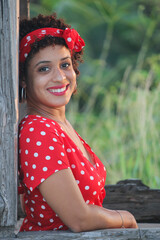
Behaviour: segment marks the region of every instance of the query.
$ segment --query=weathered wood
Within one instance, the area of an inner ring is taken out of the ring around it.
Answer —
[[[7,239],[11,240],[9,239],[15,239],[16,236],[13,230],[13,227],[11,226],[7,227],[0,228],[0,240],[9,240]]]
[[[30,0],[20,0],[20,20],[21,20],[25,18],[29,19],[30,17]],[[19,103],[19,121],[26,115],[27,111],[27,109],[26,111],[27,107],[26,103]]]
[[[4,210],[4,206],[5,207],[3,199],[1,195],[0,196],[0,218],[1,218]]]
[[[11,238],[3,238],[3,240],[12,240],[16,239],[21,240],[25,239],[26,240],[74,240],[86,239],[89,240],[105,240],[103,239],[112,240],[160,240],[160,228],[154,228],[150,227],[152,228],[129,229],[113,229],[93,231],[88,232],[76,233],[72,233],[68,231],[62,231],[56,232],[52,231],[38,232],[26,232],[20,233],[16,236]]]
[[[31,239],[38,240],[42,240],[40,239],[47,240],[69,240],[73,239],[77,240],[82,239],[92,240],[96,239],[103,240],[105,239],[110,240],[160,240],[160,225],[157,224],[156,228],[155,229],[152,225],[154,224],[149,224],[144,227],[144,225],[143,224],[141,229],[141,224],[139,224],[139,229],[110,229],[93,231],[87,232],[77,233],[73,233],[69,231],[55,231],[35,232],[27,232],[19,233],[16,237],[20,240],[24,239],[27,240],[33,240]]]
[[[107,185],[105,186],[106,192],[106,197],[104,200],[103,206],[106,208],[111,209],[118,209],[127,210],[131,212],[135,217],[138,222],[143,222],[160,223],[160,189],[151,189],[143,184],[140,180],[127,180],[125,181],[121,181],[119,182],[115,185]]]
[[[139,236],[139,231],[134,229],[135,230],[120,230],[117,229],[113,230],[100,230],[88,232],[76,233],[72,233],[68,231],[66,232],[45,232],[45,236],[43,232],[36,234],[36,232],[28,233],[28,232],[24,234],[24,233],[18,235],[18,239],[27,239],[33,240],[31,239],[38,240],[44,239],[47,240],[69,240],[73,239],[77,240],[82,239],[88,239],[86,240],[92,239],[90,240],[97,239],[101,240],[104,239],[124,240],[128,239],[129,236],[131,240],[136,240],[140,239]]]
[[[1,71],[0,76],[0,115],[1,119],[0,124],[0,188],[1,202],[4,202],[4,207],[1,211],[0,222],[0,237],[9,236],[13,236],[13,231],[14,227],[17,217],[17,170],[17,140],[18,106],[18,26],[19,4],[19,0],[0,0],[0,66]]]

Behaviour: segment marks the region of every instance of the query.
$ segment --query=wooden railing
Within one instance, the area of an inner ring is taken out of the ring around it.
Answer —
[[[112,229],[92,231],[88,232],[76,233],[72,233],[68,231],[50,232],[49,231],[45,232],[35,232],[29,233],[25,232],[18,235],[18,240],[26,239],[27,240],[73,240],[71,239],[78,240],[82,239],[91,240],[141,240],[160,240],[160,227],[156,226],[152,229],[152,225],[145,225],[147,226],[143,226],[138,229]]]
[[[106,208],[113,209],[124,209],[130,211],[135,217],[138,222],[145,223],[149,222],[150,223],[160,223],[160,189],[151,189],[147,186],[142,183],[141,180],[135,180],[132,179],[128,180],[118,182],[116,185],[108,185],[105,187],[106,191],[106,197],[104,200],[103,206]]]

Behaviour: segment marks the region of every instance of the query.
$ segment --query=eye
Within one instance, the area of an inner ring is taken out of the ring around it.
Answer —
[[[64,68],[68,68],[71,64],[66,62],[66,63],[61,64],[61,67]]]
[[[45,66],[42,67],[37,70],[40,72],[48,72],[49,71],[49,67]]]

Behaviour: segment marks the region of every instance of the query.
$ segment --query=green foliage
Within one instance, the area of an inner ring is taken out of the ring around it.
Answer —
[[[87,140],[99,157],[104,163],[108,170],[108,174],[107,183],[114,183],[120,179],[131,178],[138,178],[142,179],[144,183],[152,187],[158,188],[160,184],[160,152],[159,148],[160,136],[160,110],[159,112],[160,95],[159,91],[160,85],[160,43],[160,35],[159,31],[160,21],[160,4],[159,0],[136,0],[132,1],[124,0],[53,0],[39,0],[40,5],[31,4],[31,10],[32,16],[39,13],[50,14],[56,11],[59,17],[63,18],[80,32],[86,43],[85,52],[85,62],[80,68],[81,74],[78,80],[78,93],[73,98],[67,109],[67,113],[68,117],[82,137]]]

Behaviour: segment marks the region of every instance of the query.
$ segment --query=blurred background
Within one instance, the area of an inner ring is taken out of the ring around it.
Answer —
[[[85,51],[84,62],[80,67],[81,74],[78,78],[78,90],[77,94],[73,96],[72,100],[67,107],[67,116],[77,131],[89,144],[107,168],[107,177],[106,184],[115,184],[117,181],[130,178],[137,178],[142,180],[142,182],[152,188],[159,188],[160,184],[160,30],[160,0],[154,0],[61,0],[30,0],[30,11],[31,17],[36,16],[40,13],[46,15],[56,12],[58,16],[64,18],[71,26],[77,30],[86,43]]]

